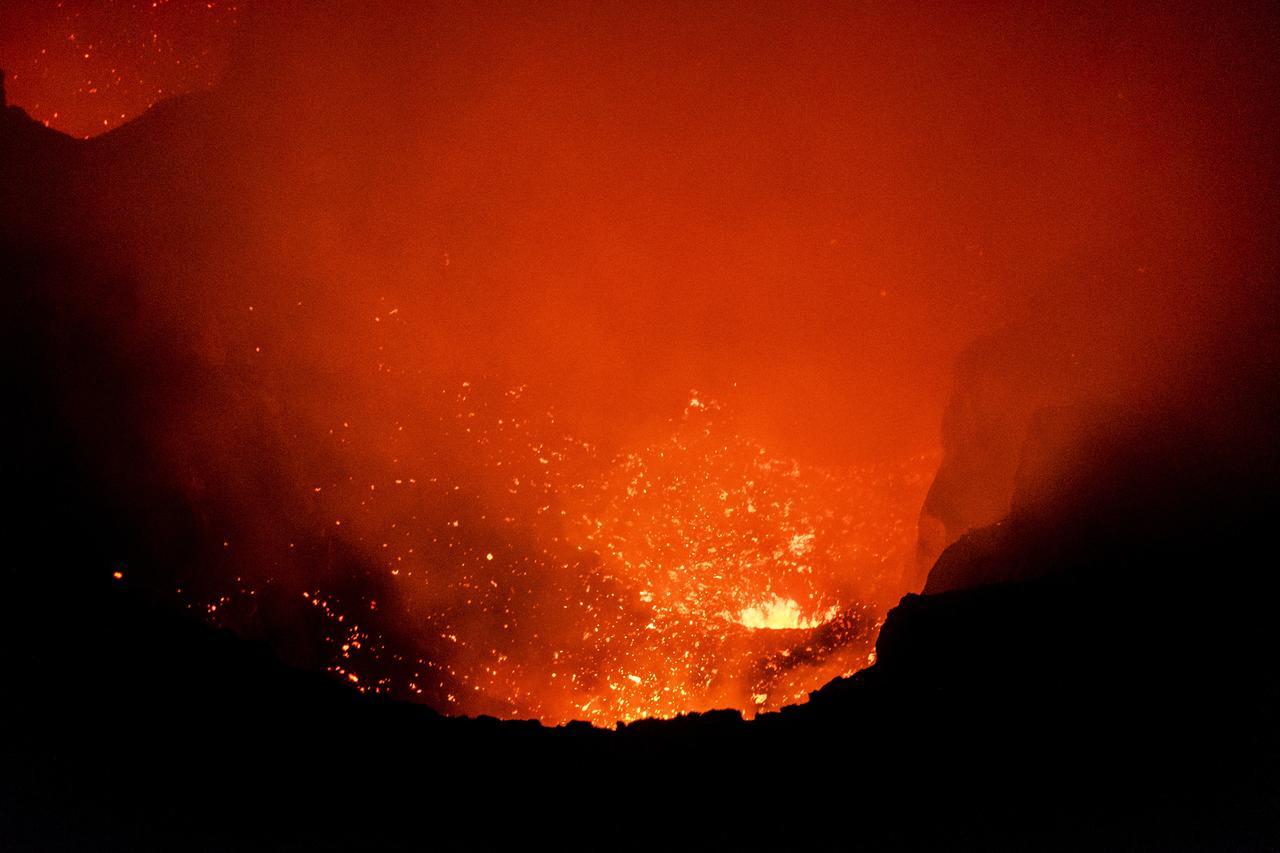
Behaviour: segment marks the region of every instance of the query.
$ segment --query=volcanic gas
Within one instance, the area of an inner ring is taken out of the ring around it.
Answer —
[[[1218,332],[1265,315],[1249,301],[1269,230],[1260,209],[1270,148],[1258,134],[1267,87],[1204,71],[1236,66],[1248,25],[1205,40],[1202,22],[1109,8],[1081,14],[1018,6],[905,15],[894,8],[724,4],[686,16],[664,4],[487,6],[342,2],[324,4],[187,4],[31,13],[0,45],[19,108],[2,112],[11,136],[4,230],[32,257],[32,304],[47,305],[55,336],[19,346],[49,352],[50,385],[86,479],[110,495],[120,518],[102,533],[122,586],[160,590],[303,668],[326,669],[356,690],[417,700],[443,712],[600,723],[714,708],[772,711],[867,663],[884,611],[920,582],[916,527],[942,443],[996,447],[1001,464],[962,464],[925,514],[951,538],[1005,513],[1023,432],[1001,415],[1045,383],[1039,370],[958,370],[965,392],[954,396],[951,366],[976,338],[1026,329],[995,363],[1065,365],[1091,398],[1130,400],[1129,388],[1167,386]]]

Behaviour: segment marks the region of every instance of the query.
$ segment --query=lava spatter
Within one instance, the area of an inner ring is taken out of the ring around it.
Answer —
[[[347,475],[314,484],[310,496],[318,512],[334,517],[326,535],[350,556],[338,576],[299,593],[315,614],[330,670],[354,689],[422,701],[445,712],[536,719],[553,724],[581,718],[600,725],[727,706],[755,714],[799,701],[828,680],[867,665],[886,601],[897,595],[914,543],[914,511],[935,460],[927,453],[892,466],[820,468],[775,455],[740,431],[726,408],[694,394],[656,439],[611,455],[569,433],[552,409],[537,406],[528,390],[467,381],[426,396],[433,401],[377,436],[347,421],[332,430],[332,447]],[[208,617],[235,626],[234,595],[221,595]],[[431,429],[438,441],[397,443],[396,435]]]

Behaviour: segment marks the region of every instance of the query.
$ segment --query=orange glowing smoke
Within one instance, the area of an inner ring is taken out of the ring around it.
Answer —
[[[904,585],[951,364],[973,338],[1010,324],[1066,330],[1096,392],[1121,397],[1135,380],[1157,386],[1205,341],[1253,311],[1256,270],[1271,269],[1267,80],[1232,70],[1258,29],[1242,17],[1016,6],[915,16],[893,8],[761,3],[674,14],[664,3],[498,10],[449,4],[259,4],[225,77],[209,96],[176,103],[85,146],[87,184],[75,222],[107,223],[89,237],[139,286],[103,321],[103,352],[120,352],[142,434],[104,477],[128,496],[152,493],[165,521],[159,540],[191,547],[159,558],[196,609],[271,645],[287,660],[327,668],[359,690],[413,698],[445,711],[607,723],[725,705],[751,711],[796,700],[867,660],[880,616]],[[177,494],[191,517],[170,537],[169,504]]]

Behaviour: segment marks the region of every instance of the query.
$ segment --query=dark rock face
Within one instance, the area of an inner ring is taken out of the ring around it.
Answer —
[[[1107,429],[1112,419],[1097,411],[1090,412],[1081,407],[1052,407],[1037,410],[1026,418],[1026,433],[1009,484],[1008,511],[993,523],[969,530],[943,551],[930,570],[923,592],[930,594],[1029,580],[1062,570],[1052,559],[1063,538],[1074,534],[1065,528],[1066,519],[1076,517],[1081,509],[1098,501],[1090,489],[1123,489],[1119,476],[1115,483],[1088,483],[1092,472],[1096,473],[1100,459],[1089,458],[1108,443]],[[1146,507],[1122,508],[1118,516],[1135,522]],[[1106,520],[1097,515],[1075,535],[1083,535]]]
[[[924,594],[935,594],[962,589],[981,587],[997,583],[1023,579],[1024,569],[1013,568],[1010,559],[1010,547],[1013,542],[1009,522],[1000,522],[966,533],[942,553],[930,571],[923,590]]]
[[[992,524],[1008,515],[1020,457],[1035,410],[1065,395],[1073,370],[1066,345],[1057,342],[1059,333],[1049,328],[1004,330],[973,343],[961,356],[955,368],[954,388],[942,424],[943,458],[921,512],[918,564],[925,573],[944,549],[971,530]]]

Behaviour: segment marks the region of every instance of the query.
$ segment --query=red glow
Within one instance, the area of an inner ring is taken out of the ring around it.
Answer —
[[[1087,14],[1016,6],[915,15],[889,7],[727,3],[685,17],[656,5],[486,7],[418,4],[181,4],[62,4],[23,16],[0,42],[11,101],[79,136],[119,124],[169,93],[215,86],[207,97],[168,105],[80,147],[96,190],[76,199],[106,266],[137,287],[96,319],[140,400],[141,436],[109,473],[124,495],[181,496],[194,543],[171,570],[191,608],[365,691],[417,698],[443,710],[602,723],[718,706],[770,711],[867,662],[883,611],[914,585],[913,548],[955,357],[976,337],[1014,324],[1031,328],[1020,362],[1045,328],[1060,332],[1086,398],[1122,398],[1136,380],[1156,387],[1247,309],[1271,237],[1261,198],[1274,184],[1274,155],[1250,128],[1267,85],[1249,68],[1227,76],[1248,21],[1214,17],[1212,39],[1196,16],[1108,8]],[[1009,391],[998,383],[976,390],[977,408]]]
[[[80,138],[101,134],[133,119],[161,100],[213,86],[225,65],[232,31],[240,19],[242,3],[204,0],[61,0],[57,2],[27,3],[21,14],[5,14],[0,29],[0,65],[5,71],[9,99],[49,126]]]

